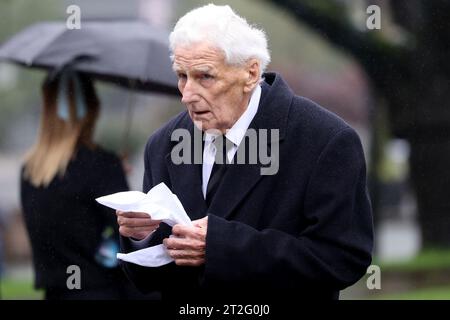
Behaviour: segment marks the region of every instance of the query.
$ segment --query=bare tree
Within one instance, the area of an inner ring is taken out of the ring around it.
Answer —
[[[397,0],[359,1],[364,4],[364,10],[370,4],[380,5],[382,15],[387,14],[391,17],[387,27],[384,19],[380,30],[371,30],[357,27],[351,17],[349,7],[350,1],[340,0],[266,0],[291,13],[299,22],[307,25],[316,31],[330,42],[351,54],[365,70],[370,79],[376,95],[382,97],[388,106],[390,127],[395,136],[405,138],[410,142],[411,148],[410,166],[412,183],[417,198],[422,236],[425,246],[450,246],[450,75],[450,0]]]

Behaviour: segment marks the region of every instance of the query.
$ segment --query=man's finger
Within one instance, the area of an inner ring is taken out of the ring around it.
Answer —
[[[119,226],[119,233],[123,236],[128,237],[132,237],[138,239],[142,239],[146,237],[151,233],[153,232],[155,228],[151,228],[147,227],[143,228],[130,228],[121,226],[120,228]]]
[[[158,228],[156,227],[147,226],[139,227],[128,227],[125,226],[121,227],[131,231],[132,232],[149,232],[153,231]]]
[[[135,227],[153,226],[158,226],[161,222],[161,220],[152,220],[149,218],[127,218],[120,216],[119,216],[117,220],[117,221],[120,226]]]
[[[171,237],[173,238],[167,238],[163,240],[163,244],[170,250],[170,249],[183,250],[187,250],[204,251],[206,247],[205,243],[202,241],[197,240],[193,239],[179,238]]]
[[[138,218],[128,219],[121,217],[117,218],[117,222],[119,226],[133,227],[144,227],[148,226],[151,227],[155,227],[159,225],[160,221],[156,221],[149,219],[142,219]]]
[[[149,214],[142,212],[125,212],[117,210],[116,213],[118,216],[122,216],[128,218],[151,218]]]
[[[172,230],[172,234],[176,236],[182,236],[184,237],[192,233],[192,227],[186,226],[179,224],[177,224],[173,226]]]
[[[204,241],[206,237],[206,232],[204,228],[195,227],[189,226],[185,226],[180,224],[176,224],[172,229],[172,234],[176,236],[177,237],[187,238],[191,238],[199,240]]]
[[[189,250],[167,250],[168,254],[174,259],[198,259],[203,258],[205,257],[205,253],[203,251]]]

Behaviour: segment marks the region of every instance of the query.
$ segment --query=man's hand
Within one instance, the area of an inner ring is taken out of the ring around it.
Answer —
[[[158,228],[162,220],[152,220],[148,214],[140,212],[125,212],[117,210],[116,212],[118,225],[119,225],[119,233],[123,236],[127,237],[131,237],[137,240],[141,240],[145,238],[152,232]]]
[[[205,263],[205,258],[206,240],[208,217],[205,217],[201,219],[193,221],[193,226],[186,226],[178,224],[174,225],[172,229],[172,237],[164,239],[163,243],[166,247],[169,255],[174,259],[176,264],[182,266],[199,266]]]

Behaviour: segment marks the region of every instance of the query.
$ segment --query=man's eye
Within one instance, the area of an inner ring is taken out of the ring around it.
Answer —
[[[179,79],[186,79],[187,75],[186,77],[186,74],[182,73],[178,73],[178,75],[177,75]]]
[[[215,77],[210,74],[202,74],[201,76],[202,80],[209,80],[214,78]]]

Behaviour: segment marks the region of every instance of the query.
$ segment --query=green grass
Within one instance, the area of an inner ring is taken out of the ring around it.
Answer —
[[[380,295],[374,299],[381,300],[450,300],[450,287],[434,287],[432,288],[427,288],[401,293],[390,294],[384,295]]]
[[[419,253],[416,257],[408,261],[393,263],[384,263],[374,259],[373,263],[380,266],[382,273],[391,272],[398,273],[431,272],[439,270],[444,271],[448,269],[450,272],[450,250],[442,249],[426,249]],[[1,295],[2,299],[25,300],[43,299],[43,291],[34,289],[32,279],[19,279],[11,277],[0,280],[0,285]],[[446,283],[440,283],[439,287],[427,287],[406,292],[400,292],[376,295],[368,298],[393,300],[450,300],[450,284]]]
[[[430,271],[442,269],[450,269],[450,250],[446,249],[426,249],[421,252],[415,257],[410,260],[402,262],[390,263],[384,263],[376,260],[375,258],[374,264],[378,264],[383,272],[390,271],[412,272],[421,271]]]
[[[0,285],[1,294],[1,298],[7,300],[38,300],[43,298],[43,291],[34,289],[32,280],[22,279],[6,278],[1,280]]]

